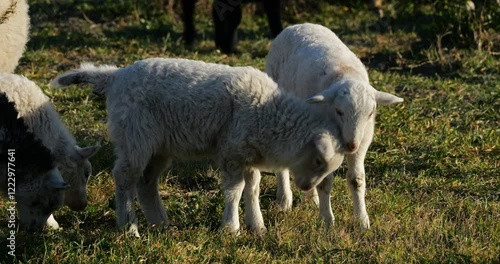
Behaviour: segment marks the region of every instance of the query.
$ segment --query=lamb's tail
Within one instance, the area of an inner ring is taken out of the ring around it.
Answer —
[[[82,63],[79,68],[72,70],[66,72],[58,76],[50,83],[50,87],[55,88],[60,88],[68,86],[74,84],[87,83],[93,85],[93,93],[100,95],[106,94],[109,87],[114,78],[114,73],[119,69],[115,66],[110,65],[96,66],[90,63]]]

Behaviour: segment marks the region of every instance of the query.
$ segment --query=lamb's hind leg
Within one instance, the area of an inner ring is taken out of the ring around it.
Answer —
[[[141,178],[138,183],[137,188],[138,199],[140,203],[143,212],[150,225],[156,227],[166,227],[169,223],[166,211],[158,191],[158,181],[160,176],[169,166],[171,162],[168,157],[157,154],[152,156]]]
[[[224,191],[225,201],[225,205],[223,213],[222,223],[222,227],[226,229],[230,232],[234,234],[239,234],[239,230],[240,226],[238,210],[240,200],[244,189],[245,183],[242,169],[241,165],[233,161],[229,161],[222,164],[222,186]]]
[[[129,229],[129,233],[139,238],[137,217],[136,217],[134,201],[136,190],[136,186],[142,174],[142,168],[132,167],[128,161],[119,158],[116,163],[113,170],[113,174],[115,181],[115,187],[116,197],[115,197],[117,221],[117,226],[124,228],[128,224],[130,225]]]

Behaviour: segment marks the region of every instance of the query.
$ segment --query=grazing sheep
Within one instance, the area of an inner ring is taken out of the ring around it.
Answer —
[[[61,207],[64,200],[64,189],[70,187],[63,180],[54,162],[54,157],[49,150],[28,130],[23,117],[18,118],[18,113],[14,102],[9,102],[9,99],[5,93],[0,92],[0,190],[10,201],[6,203],[9,214],[8,226],[12,229],[16,228],[15,215],[15,208],[17,207],[21,223],[29,230],[33,231],[42,229],[52,212]]]
[[[0,72],[13,72],[17,66],[19,60],[24,52],[26,43],[27,43],[29,36],[29,24],[28,5],[26,0],[2,0],[0,3],[0,34],[1,38],[0,45]]]
[[[403,99],[388,93],[378,91],[369,84],[368,74],[364,66],[357,56],[329,29],[320,25],[306,23],[288,27],[272,42],[266,63],[266,71],[278,84],[281,89],[303,98],[309,98],[307,102],[317,104],[317,111],[334,122],[341,124],[342,138],[346,144],[348,169],[347,180],[354,204],[354,214],[361,222],[363,228],[370,227],[364,199],[365,195],[365,178],[364,161],[366,153],[373,137],[376,108],[377,104],[386,105],[403,102]],[[283,209],[289,209],[292,204],[292,196],[289,185],[288,171],[278,172],[278,190],[277,195]],[[319,198],[320,212],[332,214],[324,218],[333,218],[333,214],[322,204],[329,203],[330,198],[329,193],[320,193],[313,195]]]
[[[59,170],[64,180],[71,186],[65,192],[64,204],[73,210],[82,210],[86,207],[87,201],[87,185],[88,179],[91,173],[91,163],[87,160],[98,151],[99,146],[81,148],[76,145],[76,141],[68,130],[60,120],[58,115],[47,97],[35,83],[22,76],[6,73],[0,73],[0,93],[6,94],[10,101],[15,102],[16,108],[19,114],[19,118],[23,118],[29,132],[34,134],[36,138],[40,140],[44,146],[50,150],[55,159],[55,163]],[[48,223],[52,227],[57,228],[57,224],[52,217]]]
[[[317,185],[322,186],[324,177],[337,168],[343,159],[337,139],[338,130],[331,123],[326,125],[323,119],[310,113],[310,106],[298,99],[280,92],[276,84],[265,74],[251,67],[235,67],[182,59],[155,59],[143,60],[121,69],[110,66],[97,67],[87,64],[58,76],[52,83],[53,88],[80,83],[89,83],[94,86],[93,93],[107,95],[106,107],[108,114],[109,134],[114,145],[117,158],[113,171],[116,188],[116,209],[118,226],[131,224],[129,231],[138,237],[137,224],[133,200],[136,192],[146,219],[151,225],[168,226],[167,214],[158,193],[158,178],[165,170],[173,159],[189,160],[200,157],[212,157],[221,169],[225,201],[222,226],[233,232],[239,231],[238,203],[245,189],[245,220],[250,229],[257,233],[264,232],[265,228],[258,201],[261,169],[289,168],[295,174],[295,182],[300,189],[309,190]]]

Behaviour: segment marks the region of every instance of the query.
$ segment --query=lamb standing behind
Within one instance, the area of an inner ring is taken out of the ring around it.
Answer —
[[[15,102],[19,117],[23,119],[30,132],[34,134],[36,138],[40,140],[44,146],[48,148],[54,156],[56,165],[61,173],[63,178],[71,187],[67,189],[65,193],[64,204],[68,206],[73,210],[82,210],[86,207],[87,201],[87,185],[88,179],[91,173],[91,165],[88,159],[96,153],[99,148],[98,146],[82,148],[78,147],[74,138],[60,120],[58,115],[47,97],[35,83],[22,76],[6,73],[0,73],[0,93],[6,94],[10,101]],[[48,224],[56,229],[58,225],[51,215]]]
[[[19,60],[24,52],[26,43],[27,43],[29,36],[29,24],[28,5],[26,0],[1,0],[0,5],[0,72],[13,72],[17,66]]]
[[[317,107],[318,113],[341,125],[342,135],[347,151],[347,181],[354,205],[354,214],[360,221],[363,228],[369,228],[370,224],[365,204],[365,176],[364,161],[366,153],[373,137],[376,108],[377,104],[386,105],[403,102],[403,99],[388,93],[378,91],[369,84],[368,74],[364,66],[357,56],[330,30],[324,26],[306,23],[287,27],[272,43],[266,62],[266,71],[278,84],[280,88],[305,99],[311,103],[318,103]],[[278,173],[278,196],[284,209],[289,209],[292,204],[292,194],[290,190],[288,170]],[[319,198],[320,212],[326,219],[334,219],[330,209],[326,210],[325,203],[330,200],[330,192],[322,193],[318,190],[317,197]]]
[[[64,189],[70,187],[63,180],[54,162],[54,157],[48,148],[30,132],[24,122],[24,118],[18,118],[18,113],[15,102],[11,102],[5,93],[0,92],[0,189],[10,202],[6,202],[9,218],[8,225],[10,229],[16,228],[15,215],[15,208],[17,207],[19,218],[26,229],[33,231],[42,229],[46,222],[50,221],[54,218],[49,218],[52,212],[61,207],[64,201]]]
[[[105,94],[110,136],[115,148],[117,159],[113,172],[115,178],[117,225],[131,224],[129,231],[138,237],[137,224],[133,200],[136,192],[144,214],[151,225],[168,226],[167,214],[158,193],[158,179],[173,159],[192,159],[196,157],[210,157],[215,159],[221,170],[225,201],[222,224],[232,232],[239,232],[238,204],[244,189],[245,195],[245,222],[253,232],[262,233],[265,228],[259,205],[260,168],[289,168],[296,175],[295,182],[299,188],[305,190],[329,184],[322,179],[341,164],[343,157],[339,149],[337,130],[325,124],[323,119],[310,113],[310,107],[300,100],[280,92],[276,84],[265,74],[251,67],[234,67],[181,59],[146,59],[121,69],[110,66],[96,67],[88,64],[58,76],[52,83],[53,88],[79,83],[90,83],[94,85],[94,93]]]

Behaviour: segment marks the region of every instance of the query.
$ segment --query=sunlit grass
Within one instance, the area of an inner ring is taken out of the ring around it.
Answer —
[[[367,188],[367,206],[373,228],[363,233],[352,218],[352,205],[344,177],[345,167],[340,168],[335,179],[331,199],[337,223],[328,231],[318,219],[318,210],[294,187],[294,211],[283,213],[275,202],[276,182],[274,176],[264,175],[261,186],[261,204],[268,233],[261,238],[244,231],[237,237],[229,236],[219,230],[223,206],[223,197],[218,170],[209,161],[177,162],[162,179],[160,191],[172,225],[164,231],[149,230],[139,209],[141,238],[133,239],[125,236],[115,228],[115,213],[108,205],[114,194],[114,184],[111,174],[114,159],[112,146],[106,131],[106,114],[103,99],[90,94],[90,89],[86,87],[52,90],[47,86],[53,77],[86,61],[123,66],[140,59],[152,57],[180,57],[234,65],[249,65],[262,69],[270,42],[265,19],[249,16],[255,8],[248,5],[244,11],[238,55],[224,55],[214,49],[211,16],[205,1],[201,1],[197,13],[198,40],[191,50],[182,45],[182,25],[178,18],[144,11],[140,8],[120,9],[118,2],[115,9],[130,13],[103,12],[103,7],[75,5],[80,11],[60,11],[62,17],[52,20],[40,13],[43,9],[58,8],[37,0],[33,16],[32,39],[17,71],[35,81],[47,94],[81,145],[101,144],[104,148],[92,159],[94,174],[89,183],[89,205],[84,212],[73,212],[64,207],[54,215],[64,229],[33,235],[17,233],[17,261],[24,263],[100,263],[213,262],[234,263],[282,262],[293,263],[313,262],[354,263],[494,263],[499,261],[500,243],[500,205],[499,156],[500,136],[499,63],[498,56],[466,50],[449,50],[454,57],[453,67],[437,64],[432,45],[425,48],[415,44],[436,36],[420,36],[412,31],[377,32],[370,29],[370,24],[376,22],[367,8],[353,11],[341,5],[322,5],[321,11],[297,13],[296,20],[321,23],[335,30],[368,66],[373,86],[381,90],[395,93],[406,99],[403,104],[378,109],[376,134],[366,160]],[[3,199],[0,203],[0,262],[12,260],[5,258],[6,207]]]

